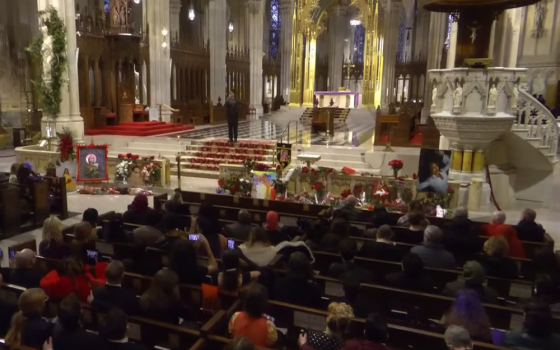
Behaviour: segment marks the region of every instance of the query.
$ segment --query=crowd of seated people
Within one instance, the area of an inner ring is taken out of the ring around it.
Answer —
[[[91,260],[87,252],[96,249],[92,242],[98,239],[98,214],[91,212],[74,228],[74,240],[68,245],[61,236],[61,224],[52,218],[45,221],[39,252],[60,261],[57,268],[47,273],[29,277],[19,283],[32,282],[18,300],[17,311],[8,328],[6,319],[0,316],[0,332],[4,323],[6,343],[13,346],[24,345],[40,349],[49,337],[53,337],[54,349],[70,349],[72,344],[87,342],[86,348],[143,349],[143,345],[129,343],[126,334],[127,316],[138,315],[166,323],[198,328],[199,306],[181,298],[178,284],[214,284],[222,293],[241,298],[243,307],[229,319],[228,331],[231,337],[241,339],[227,346],[231,349],[249,350],[253,346],[280,348],[284,337],[267,312],[268,299],[327,311],[326,328],[322,333],[306,328],[297,339],[301,350],[372,349],[388,349],[388,325],[377,310],[384,300],[372,300],[364,295],[364,283],[379,283],[395,288],[425,293],[440,293],[455,299],[441,319],[441,332],[446,327],[445,340],[450,349],[472,349],[472,341],[494,342],[491,323],[483,304],[497,303],[498,293],[486,285],[486,275],[514,279],[518,274],[510,245],[517,228],[506,227],[504,213],[495,213],[491,224],[483,229],[491,237],[478,250],[474,249],[474,237],[479,238],[466,210],[461,209],[458,216],[442,229],[429,223],[419,208],[406,215],[406,229],[422,233],[423,242],[408,251],[391,241],[394,237],[391,227],[382,225],[366,233],[366,237],[376,236],[358,249],[356,234],[347,218],[355,214],[353,204],[337,214],[325,231],[321,222],[309,222],[301,233],[314,243],[299,250],[294,246],[283,253],[277,247],[289,245],[283,239],[276,244],[271,241],[282,236],[277,213],[269,212],[264,228],[251,226],[244,210],[239,213],[238,222],[222,231],[215,208],[203,205],[189,227],[178,206],[183,204],[175,194],[162,214],[144,205],[141,198],[128,210],[129,214],[117,219],[100,238],[141,247],[160,247],[168,256],[168,266],[154,273],[141,267],[138,272],[151,278],[149,287],[139,297],[122,285],[128,265],[118,260],[107,263]],[[535,298],[526,305],[523,329],[507,332],[502,343],[513,348],[560,349],[560,337],[549,326],[552,316],[551,307],[560,302],[557,294],[560,278],[560,266],[552,251],[535,254],[534,265],[536,279]],[[317,281],[312,251],[336,253],[341,260],[317,269],[329,271],[325,276],[340,280],[345,296],[324,298],[324,292]],[[461,242],[472,243],[472,259],[463,264],[461,279],[446,284],[442,291],[436,289],[428,268],[454,270],[461,267],[453,253]],[[402,271],[388,274],[378,281],[358,264],[356,256],[401,263]],[[101,325],[98,336],[84,331],[79,324],[82,303],[90,303],[93,310],[111,318]],[[33,271],[35,256],[32,251],[23,250],[16,255],[9,279],[13,284],[19,271]],[[58,318],[55,324],[41,318],[47,297],[59,301]],[[361,339],[348,339],[347,332],[351,321],[356,317],[365,319],[364,334]],[[285,256],[285,270],[279,272],[267,265],[279,254]],[[125,230],[126,216],[141,218],[141,226],[130,232]],[[0,311],[17,310],[4,299],[0,289]],[[237,249],[228,249],[227,238],[245,241]],[[535,220],[530,211],[524,211],[523,221]],[[201,264],[197,257],[205,257],[207,263]],[[196,240],[189,240],[189,234],[197,236]]]

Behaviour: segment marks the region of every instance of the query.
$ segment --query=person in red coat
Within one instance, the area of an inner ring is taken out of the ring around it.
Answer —
[[[106,279],[104,273],[107,263],[97,263],[94,268],[84,264],[79,260],[74,257],[70,257],[62,262],[57,268],[48,273],[40,282],[41,287],[51,299],[57,300],[61,300],[72,293],[76,294],[81,302],[87,302],[91,292],[92,287],[106,284]],[[95,278],[91,272],[95,273]]]
[[[492,216],[492,223],[483,226],[482,229],[485,234],[490,237],[497,236],[501,236],[505,238],[510,248],[510,257],[519,258],[526,258],[525,250],[521,242],[518,238],[515,229],[511,225],[505,224],[506,218],[506,214],[500,211],[495,211]]]

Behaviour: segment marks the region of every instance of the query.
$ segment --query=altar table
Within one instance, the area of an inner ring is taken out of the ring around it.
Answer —
[[[351,91],[317,91],[313,94],[315,94],[319,102],[319,107],[330,107],[331,98],[334,103],[332,107],[345,108],[357,108],[359,100],[359,93]]]

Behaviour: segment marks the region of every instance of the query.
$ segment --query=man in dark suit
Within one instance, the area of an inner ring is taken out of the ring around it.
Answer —
[[[468,209],[459,206],[454,212],[455,216],[443,227],[444,239],[443,243],[446,250],[450,251],[459,260],[459,264],[474,259],[476,255],[482,251],[482,244],[477,231],[475,231],[473,223],[468,217]]]
[[[339,242],[339,252],[343,262],[341,263],[332,263],[329,267],[329,275],[334,278],[339,279],[343,279],[347,275],[352,274],[362,282],[367,283],[372,281],[372,277],[371,274],[354,263],[354,257],[357,252],[357,245],[355,240],[347,238]]]
[[[402,250],[391,241],[393,233],[389,225],[383,225],[376,230],[376,242],[366,242],[361,248],[358,255],[368,258],[382,260],[386,260],[398,262],[401,261],[403,254]]]
[[[396,288],[421,292],[432,293],[437,292],[434,287],[434,283],[430,277],[424,273],[424,268],[423,263],[419,256],[413,253],[408,253],[403,257],[402,264],[402,271],[394,273],[388,274],[385,278],[387,285]]]
[[[75,294],[71,294],[62,300],[59,306],[58,313],[58,321],[54,328],[52,338],[53,349],[62,350],[73,350],[77,349],[84,350],[97,350],[102,348],[103,344],[102,339],[94,333],[88,332],[83,329],[80,324],[80,320],[82,311],[81,305],[79,300]]]
[[[28,289],[31,288],[40,288],[40,282],[43,277],[43,273],[40,271],[34,268],[35,262],[35,252],[27,248],[17,253],[12,263],[15,264],[15,268],[11,271],[9,280],[8,282]]]
[[[363,221],[362,210],[355,208],[358,203],[357,198],[353,195],[349,195],[346,200],[346,203],[340,208],[334,211],[333,216],[335,218],[343,218],[348,221]]]
[[[140,336],[140,334],[136,335],[129,334],[127,315],[122,310],[118,309],[114,309],[108,313],[104,323],[101,325],[99,333],[100,337],[104,339],[104,345],[99,349],[110,350],[147,350],[146,346],[142,344],[129,342],[129,336]]]
[[[231,224],[226,226],[224,230],[224,235],[228,238],[230,238],[245,241],[249,238],[249,235],[252,229],[251,222],[251,215],[247,210],[243,209],[238,212],[238,222]]]
[[[228,96],[228,98],[225,104],[227,117],[228,131],[229,141],[230,143],[237,142],[238,130],[239,113],[238,109],[239,107],[239,103],[235,96],[233,92],[231,91]]]
[[[535,211],[531,209],[525,209],[522,214],[520,222],[515,227],[517,234],[518,239],[522,241],[539,242],[544,242],[545,231],[542,225],[536,223],[536,217],[537,215]]]
[[[124,273],[124,267],[121,262],[115,260],[110,263],[105,270],[105,274],[107,278],[107,283],[103,286],[93,289],[93,295],[92,308],[96,311],[102,313],[108,312],[114,308],[120,308],[128,314],[131,315],[138,313],[139,308],[138,299],[133,291],[123,288],[121,285]]]

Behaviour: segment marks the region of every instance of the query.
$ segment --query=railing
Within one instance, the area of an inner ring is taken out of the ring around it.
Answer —
[[[290,135],[290,126],[292,122],[296,123],[295,124],[295,130],[296,132],[295,141],[297,145],[299,128],[299,123],[298,121],[289,121],[288,123],[283,130],[280,136],[277,140],[277,143],[284,143],[284,139],[285,137],[288,144],[289,144],[291,140]]]
[[[519,90],[519,97],[517,103],[517,117],[513,127],[515,129],[526,129],[528,134],[527,138],[538,138],[542,140],[540,146],[547,146],[548,151],[546,155],[556,155],[558,146],[558,138],[559,130],[557,121],[549,110],[535,98],[523,90]]]
[[[177,109],[175,109],[165,104],[158,104],[157,107],[158,107],[159,115],[159,120],[161,123],[162,119],[162,111],[165,107],[165,109],[176,113],[180,111]]]

